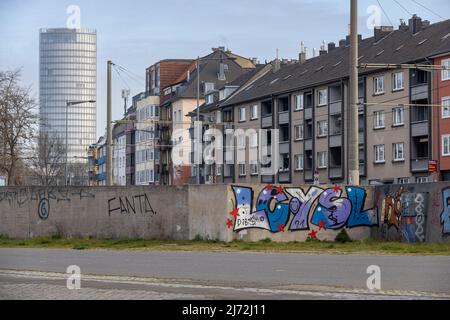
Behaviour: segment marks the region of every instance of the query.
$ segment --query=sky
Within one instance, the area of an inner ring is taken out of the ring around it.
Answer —
[[[106,124],[106,64],[109,59],[129,70],[136,76],[131,77],[123,76],[123,80],[113,71],[113,119],[120,119],[123,113],[122,89],[130,89],[132,96],[145,90],[145,69],[159,60],[169,58],[193,58],[210,53],[213,47],[223,46],[244,57],[257,57],[261,62],[274,60],[278,48],[280,58],[297,59],[302,40],[311,56],[313,48],[320,48],[322,41],[338,43],[348,32],[350,0],[131,0],[127,1],[107,0],[0,0],[0,70],[14,70],[22,67],[22,81],[24,86],[31,87],[32,93],[38,100],[39,82],[39,28],[66,27],[68,20],[72,21],[72,13],[66,13],[72,4],[80,8],[80,23],[82,28],[97,29],[97,61],[98,65],[97,104],[97,137],[104,135]],[[450,18],[450,0],[358,0],[358,31],[365,38],[373,34],[373,20],[383,25],[393,25],[397,29],[400,19],[408,20],[410,13],[415,13],[433,23]]]

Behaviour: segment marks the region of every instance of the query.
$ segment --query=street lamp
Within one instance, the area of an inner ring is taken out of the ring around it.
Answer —
[[[94,103],[97,101],[93,100],[87,100],[85,101],[66,101],[66,115],[65,120],[66,124],[65,133],[65,154],[65,171],[64,175],[65,179],[65,186],[69,185],[68,184],[67,177],[67,173],[68,153],[68,110],[70,106],[72,106],[85,103]]]

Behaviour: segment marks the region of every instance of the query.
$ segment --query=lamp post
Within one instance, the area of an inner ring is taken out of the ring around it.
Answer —
[[[68,184],[67,177],[68,152],[68,110],[70,106],[86,103],[94,103],[97,101],[93,100],[88,100],[84,101],[66,101],[66,105],[65,134],[65,169],[64,173],[65,181],[65,186],[69,185]]]

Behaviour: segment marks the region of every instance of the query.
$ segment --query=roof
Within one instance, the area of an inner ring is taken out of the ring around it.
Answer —
[[[249,60],[250,64],[242,62],[246,59],[241,57],[240,57],[229,52],[217,49],[210,54],[200,59],[200,82],[211,82],[215,83],[215,88],[220,88],[234,81],[235,79],[251,70],[255,69],[255,65]],[[190,79],[186,83],[182,91],[171,100],[173,101],[182,98],[196,98],[197,94],[197,73],[195,69],[196,63],[195,60],[189,69],[190,75]],[[217,75],[221,61],[221,57],[224,64],[228,65],[228,70],[225,72],[226,80],[218,80]],[[202,91],[200,96],[203,96]]]
[[[246,102],[292,91],[304,89],[314,86],[340,80],[349,76],[349,65],[350,49],[348,45],[337,47],[326,54],[309,59],[303,64],[297,63],[284,65],[276,72],[269,72],[264,76],[254,82],[251,87],[240,92],[224,102],[221,106],[226,106]],[[361,40],[359,44],[359,63],[390,63],[395,64],[422,61],[435,54],[450,51],[450,36],[445,37],[450,33],[450,20],[429,25],[414,35],[410,30],[395,30],[377,42],[375,42],[373,37]],[[373,73],[377,69],[359,69],[360,74]]]

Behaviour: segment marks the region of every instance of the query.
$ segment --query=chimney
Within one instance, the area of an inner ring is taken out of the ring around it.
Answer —
[[[281,62],[281,64],[285,65],[288,64],[288,59],[282,59]]]
[[[345,39],[341,39],[340,41],[339,39],[339,47],[344,47],[346,44],[346,40]]]
[[[409,27],[404,20],[405,19],[400,19],[400,21],[399,30],[404,31],[408,31],[409,29]]]
[[[418,16],[415,13],[412,18],[409,19],[409,29],[414,35],[422,29],[422,19]]]
[[[330,52],[336,48],[336,46],[334,42],[330,42],[329,44],[328,42],[328,52]]]
[[[374,28],[374,42],[378,42],[379,41],[383,38],[389,34],[394,31],[393,26],[377,26],[375,27]]]
[[[428,27],[429,25],[430,27],[430,21],[428,20],[423,20],[422,23],[422,29],[424,29]]]
[[[187,80],[189,83],[190,79],[190,70],[187,70]]]
[[[313,57],[316,57],[317,55],[317,49],[315,48],[313,48]]]
[[[254,57],[252,58],[251,59],[252,62],[255,66],[259,64],[258,59],[256,57]]]
[[[306,62],[306,49],[308,48],[304,47],[304,43],[302,40],[301,45],[301,50],[299,56],[299,60],[300,64],[302,64]]]
[[[281,67],[281,64],[279,59],[277,58],[272,61],[272,69],[273,73],[275,73],[279,71]]]
[[[319,51],[319,54],[320,56],[328,53],[326,49],[326,42],[327,41],[323,40],[321,47]]]

